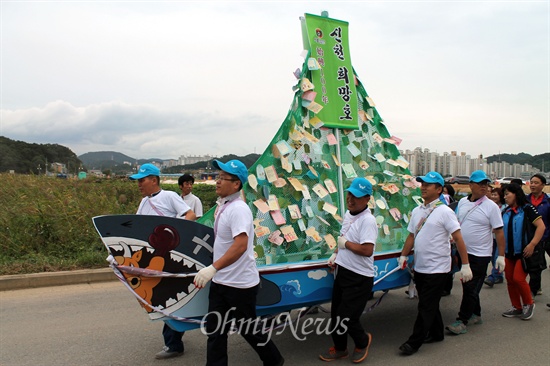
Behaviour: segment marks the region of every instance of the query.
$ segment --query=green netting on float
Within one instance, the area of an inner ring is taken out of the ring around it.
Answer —
[[[354,71],[358,96],[359,125],[357,130],[340,130],[322,127],[314,113],[302,106],[303,88],[311,78],[311,74],[304,63],[291,107],[283,123],[264,152],[254,165],[249,168],[249,182],[242,188],[243,196],[253,213],[255,230],[254,240],[257,265],[261,266],[285,263],[293,263],[328,258],[334,250],[341,225],[341,217],[346,210],[344,191],[356,176],[365,176],[373,185],[374,191],[369,205],[379,227],[379,235],[376,247],[376,254],[400,251],[408,234],[406,228],[411,211],[421,201],[418,189],[408,170],[408,164],[400,154],[396,146],[399,140],[390,135],[372,100],[368,95]],[[214,225],[214,207],[198,220],[209,227]]]

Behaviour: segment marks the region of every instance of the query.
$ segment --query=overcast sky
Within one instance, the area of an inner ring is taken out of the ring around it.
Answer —
[[[349,21],[351,58],[354,67],[391,133],[403,139],[401,149],[426,148],[441,153],[454,150],[473,155],[526,152],[534,155],[550,151],[549,1],[416,1],[339,2],[260,1],[201,1],[193,2],[91,2],[43,2],[1,1],[1,112],[0,135],[25,142],[62,144],[79,155],[87,152],[113,150],[138,158],[177,158],[181,155],[212,155],[262,153],[284,119],[291,104],[296,80],[291,73],[303,64],[300,18],[304,13],[318,14],[327,9],[331,18]]]

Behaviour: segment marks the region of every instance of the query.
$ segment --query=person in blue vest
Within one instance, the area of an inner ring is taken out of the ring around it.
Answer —
[[[539,247],[541,259],[541,264],[540,268],[529,273],[530,278],[529,285],[533,296],[540,295],[542,294],[541,287],[541,274],[547,265],[544,252],[546,252],[550,257],[550,197],[542,191],[546,184],[546,178],[540,174],[535,174],[530,179],[530,187],[531,193],[527,197],[527,201],[535,207],[539,213],[546,227],[544,234],[539,245],[542,247]]]
[[[531,257],[543,236],[545,229],[544,223],[535,207],[528,202],[521,186],[514,183],[505,186],[505,201],[508,206],[503,215],[504,231],[506,243],[505,266],[505,275],[508,291],[512,306],[509,310],[505,311],[502,316],[510,318],[519,317],[524,320],[530,320],[534,313],[535,305],[529,285],[526,280],[527,274],[523,267],[524,258]]]

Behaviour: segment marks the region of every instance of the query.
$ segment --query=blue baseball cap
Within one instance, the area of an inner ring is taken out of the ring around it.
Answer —
[[[231,160],[226,163],[223,163],[218,160],[214,160],[213,165],[216,168],[233,175],[237,176],[243,185],[247,182],[248,176],[248,171],[245,165],[241,161],[237,160]]]
[[[149,176],[160,176],[160,169],[155,166],[155,165],[148,163],[141,165],[138,171],[139,172],[135,174],[130,176],[129,179],[133,180],[137,180]]]
[[[488,177],[484,171],[480,170],[475,170],[471,175],[469,180],[470,182],[479,183],[484,181],[488,181],[490,183],[493,181]]]
[[[431,183],[435,183],[444,186],[444,179],[438,172],[432,171],[428,173],[424,176],[420,176],[416,177],[416,181],[420,182]]]
[[[366,178],[358,177],[359,178],[355,178],[352,182],[351,185],[346,191],[350,192],[352,195],[358,198],[363,197],[367,195],[372,195],[373,190],[372,185]]]

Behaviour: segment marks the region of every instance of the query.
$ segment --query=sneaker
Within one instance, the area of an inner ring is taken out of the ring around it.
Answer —
[[[542,290],[543,289],[539,288],[536,293],[536,295],[542,295]]]
[[[332,361],[343,358],[347,358],[348,357],[348,353],[347,349],[343,351],[339,351],[334,348],[336,347],[331,347],[327,352],[319,355],[319,357],[321,360],[329,362]]]
[[[531,319],[534,313],[535,304],[534,303],[532,304],[523,306],[523,311],[521,316],[520,316],[522,320],[527,320]]]
[[[357,348],[356,347],[352,355],[352,359],[351,359],[353,363],[359,363],[365,360],[368,354],[368,351],[372,341],[372,335],[369,333],[367,333],[368,339],[368,343],[366,347],[361,349]]]
[[[492,288],[495,283],[495,282],[492,278],[488,277],[486,277],[484,281],[485,284]]]
[[[155,356],[156,359],[166,359],[175,357],[182,356],[184,352],[172,351],[166,346],[164,346],[162,350],[163,351],[158,352]]]
[[[483,320],[482,320],[481,316],[475,315],[477,314],[472,314],[472,316],[468,321],[468,325],[472,324],[472,325],[476,324],[480,325],[483,324]]]
[[[511,307],[510,309],[505,312],[502,313],[503,318],[504,317],[508,317],[509,318],[521,316],[523,313],[523,311],[514,307]]]
[[[461,320],[457,320],[452,324],[446,327],[446,329],[452,333],[457,334],[455,335],[463,334],[467,332],[467,327]]]
[[[499,277],[494,280],[494,284],[498,284],[503,283],[504,279],[501,277]]]

